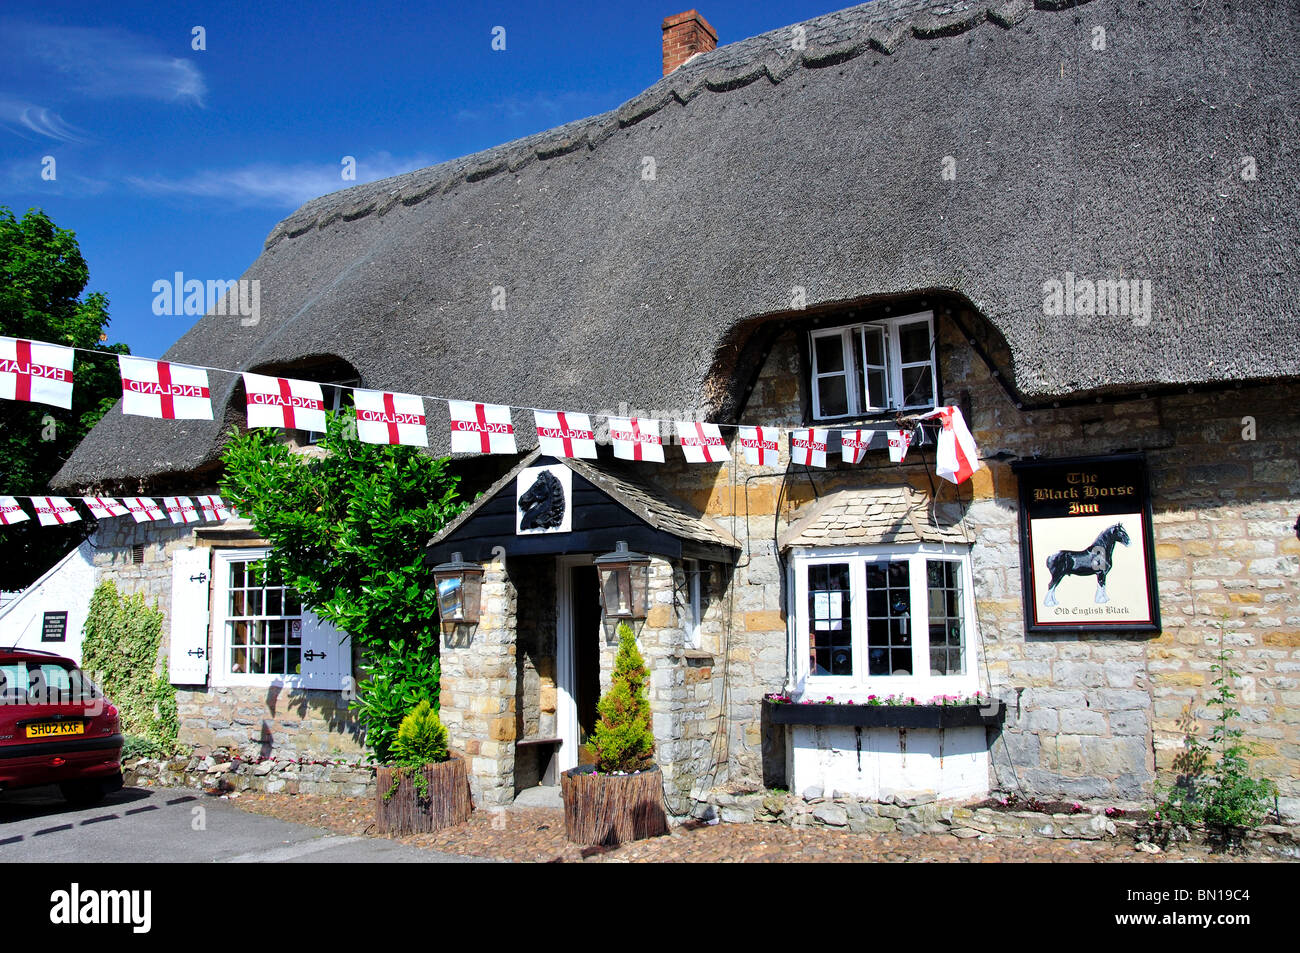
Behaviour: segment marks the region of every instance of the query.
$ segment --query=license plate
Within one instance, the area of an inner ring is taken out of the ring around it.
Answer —
[[[31,724],[26,727],[26,737],[31,738],[40,738],[78,735],[82,734],[84,730],[84,722],[78,721],[62,721],[58,722]]]

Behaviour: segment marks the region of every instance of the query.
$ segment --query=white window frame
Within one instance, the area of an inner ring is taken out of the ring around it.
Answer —
[[[788,614],[792,627],[791,636],[795,649],[796,692],[802,697],[818,699],[831,695],[837,700],[865,702],[868,696],[910,695],[922,703],[941,695],[972,695],[979,690],[979,661],[973,583],[969,547],[925,542],[909,546],[820,547],[797,550],[791,560],[788,592],[793,593],[794,607]],[[872,562],[889,562],[898,560],[909,561],[913,673],[924,671],[925,675],[869,676],[866,597],[866,565]],[[848,563],[850,576],[849,616],[852,626],[852,676],[811,674],[809,656],[808,567],[836,563]],[[954,675],[930,675],[929,612],[925,566],[926,559],[957,562],[961,566],[964,672]]]
[[[927,409],[938,400],[937,349],[933,311],[924,311],[911,314],[829,329],[818,329],[809,332],[810,384],[812,395],[813,418],[817,420],[846,419],[890,410]],[[869,329],[884,332],[885,369],[888,393],[880,400],[865,391],[870,390],[866,361],[866,336]],[[901,328],[905,325],[926,323],[932,347],[928,360],[903,364],[901,357]],[[821,412],[819,381],[822,377],[845,377],[848,407],[847,414],[828,415]],[[931,400],[904,404],[903,372],[905,368],[920,367],[928,364],[931,377]],[[841,340],[844,371],[820,372],[817,362],[817,340],[837,337]],[[860,348],[854,346],[854,334],[857,330],[862,332],[862,344]],[[863,384],[861,391],[857,385],[860,371]]]
[[[344,690],[312,682],[303,674],[271,674],[233,673],[229,670],[231,645],[227,623],[228,619],[230,567],[233,562],[255,561],[266,557],[270,548],[249,547],[244,548],[214,549],[212,567],[212,657],[209,668],[213,687],[259,686],[264,687],[279,686],[317,690]],[[302,613],[302,651],[325,649],[330,654],[346,653],[346,660],[335,658],[335,662],[346,661],[340,677],[345,685],[351,674],[351,650],[350,639],[340,642],[337,631],[304,609]],[[330,637],[321,641],[319,633],[328,633]]]
[[[694,559],[683,559],[683,566],[687,592],[685,629],[685,648],[698,649],[702,646],[702,627],[703,623],[702,600],[702,586],[703,563]]]

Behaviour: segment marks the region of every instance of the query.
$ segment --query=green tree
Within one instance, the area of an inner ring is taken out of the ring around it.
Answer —
[[[366,444],[356,441],[350,413],[330,416],[327,432],[318,445],[324,456],[295,453],[275,435],[259,429],[231,437],[224,454],[223,496],[272,544],[266,567],[299,592],[304,606],[353,638],[364,674],[352,704],[367,732],[367,741],[380,761],[385,759],[403,717],[424,700],[438,707],[438,657],[440,629],[433,572],[424,559],[424,544],[464,507],[455,494],[458,478],[447,472],[447,463],[411,447]]]
[[[90,274],[72,231],[55,226],[43,212],[32,208],[20,220],[7,208],[0,206],[0,335],[103,351],[107,354],[130,353],[125,344],[105,345],[100,341],[109,322],[107,298],[102,293],[83,294]],[[79,442],[121,394],[116,361],[78,356],[74,364],[73,399],[71,410],[35,403],[0,400],[0,494],[39,494]],[[62,527],[41,527],[34,519],[0,530],[0,588],[21,588],[31,583],[94,529],[94,521],[88,519]]]
[[[651,727],[651,712],[646,693],[648,674],[631,628],[626,622],[618,626],[619,644],[611,685],[598,704],[599,718],[588,746],[596,761],[597,769],[603,773],[630,773],[651,768],[654,763],[654,739]]]

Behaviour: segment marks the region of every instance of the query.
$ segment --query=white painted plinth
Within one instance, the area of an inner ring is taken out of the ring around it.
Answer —
[[[932,793],[939,798],[979,797],[989,793],[989,755],[984,726],[942,729],[817,726],[790,725],[787,741],[788,777],[791,791],[801,793],[811,787],[821,787],[828,797],[831,791],[870,800],[897,793]]]

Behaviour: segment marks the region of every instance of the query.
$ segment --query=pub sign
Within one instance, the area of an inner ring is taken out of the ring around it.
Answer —
[[[1019,481],[1021,565],[1027,631],[1034,633],[1061,631],[1110,631],[1157,632],[1161,629],[1146,464],[1143,454],[1123,454],[1103,457],[1027,461],[1012,465]]]

